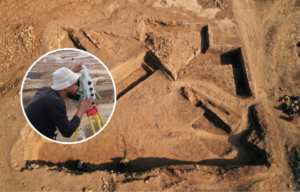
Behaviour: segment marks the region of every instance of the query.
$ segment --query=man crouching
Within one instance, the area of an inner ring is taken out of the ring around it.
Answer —
[[[63,137],[71,137],[79,125],[83,114],[92,108],[91,104],[93,100],[92,97],[85,101],[82,99],[78,107],[78,110],[70,122],[68,119],[64,99],[68,97],[68,98],[72,99],[76,98],[76,93],[79,88],[78,85],[78,81],[81,75],[77,73],[82,69],[82,64],[76,64],[70,69],[63,67],[55,71],[52,76],[54,83],[51,87],[43,87],[39,89],[34,96],[30,101],[25,108],[25,112],[29,121],[34,127],[38,131],[45,136],[51,139],[56,140],[57,134],[54,132],[58,129]]]

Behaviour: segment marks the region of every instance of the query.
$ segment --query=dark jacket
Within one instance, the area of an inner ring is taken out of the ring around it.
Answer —
[[[64,137],[71,137],[80,123],[80,119],[75,115],[71,121],[68,120],[66,109],[66,106],[63,100],[58,93],[58,92],[49,87],[44,87],[39,89],[31,100],[25,108],[25,112],[28,119],[34,128],[42,134],[52,140],[55,136],[56,127]]]

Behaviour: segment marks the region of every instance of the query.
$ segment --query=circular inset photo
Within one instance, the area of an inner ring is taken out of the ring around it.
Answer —
[[[97,58],[91,54],[81,50],[67,48],[53,51],[46,54],[39,58],[29,69],[24,77],[21,89],[21,103],[23,108],[23,112],[30,125],[42,136],[54,142],[68,144],[83,142],[93,137],[105,128],[113,114],[116,103],[116,88],[112,77],[106,66]]]

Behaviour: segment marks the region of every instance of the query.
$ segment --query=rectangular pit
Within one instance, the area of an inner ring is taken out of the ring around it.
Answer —
[[[242,96],[248,97],[252,96],[252,92],[250,88],[249,81],[247,75],[245,63],[243,55],[243,52],[241,48],[239,48],[225,53],[220,56],[222,65],[227,65],[231,64],[233,67],[234,71],[234,75],[235,83],[237,87],[236,90],[236,94]]]
[[[214,121],[215,123],[213,124],[217,124],[221,126],[217,126],[222,129],[228,133],[231,133],[232,131],[231,127],[221,118],[216,114],[208,107],[205,105],[204,105],[201,107],[205,110],[205,114],[208,118],[209,119]]]
[[[170,71],[162,64],[160,60],[152,51],[148,51],[146,54],[146,56],[149,62],[155,64],[155,65],[157,68],[157,69],[159,68],[170,80],[174,80],[174,76],[173,76],[171,71]]]
[[[201,51],[202,53],[206,53],[206,52],[209,48],[210,44],[209,40],[209,36],[208,25],[207,25],[203,27],[201,31]]]
[[[236,125],[235,123],[231,126],[228,122],[226,116],[229,116],[230,114],[228,111],[220,109],[215,109],[215,106],[210,102],[205,104],[201,101],[199,101],[196,105],[196,107],[202,107],[200,108],[204,109],[204,116],[217,127],[222,129],[228,133],[230,133],[234,130],[232,130],[232,126],[236,127],[234,126]]]
[[[139,66],[136,70],[124,77],[123,78],[120,82],[116,83],[117,91],[117,99],[121,98],[121,97],[136,86],[141,82],[148,78],[151,75],[159,68],[151,61],[149,59],[146,55],[141,61],[135,61],[140,64],[140,68]]]

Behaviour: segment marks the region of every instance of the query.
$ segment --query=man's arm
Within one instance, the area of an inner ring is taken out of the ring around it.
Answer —
[[[55,124],[62,135],[62,136],[67,137],[71,137],[74,132],[79,125],[84,113],[85,113],[92,108],[91,105],[92,100],[93,102],[93,98],[90,98],[87,100],[85,102],[83,98],[78,107],[78,110],[74,117],[73,117],[71,121],[69,121],[67,116],[66,107],[63,101],[61,100],[57,100],[53,101],[50,105],[50,112],[52,120]]]
[[[65,137],[71,137],[80,123],[80,119],[78,116],[74,116],[70,122],[69,119],[68,120],[65,103],[64,104],[63,100],[53,100],[49,106],[49,113],[51,116],[51,118],[55,125],[58,129],[64,138]]]
[[[85,101],[84,101],[85,99],[83,98],[79,104],[77,113],[74,115],[81,119],[84,113],[85,113],[89,110],[92,109],[91,102],[92,104],[93,99],[91,96],[90,98]]]

